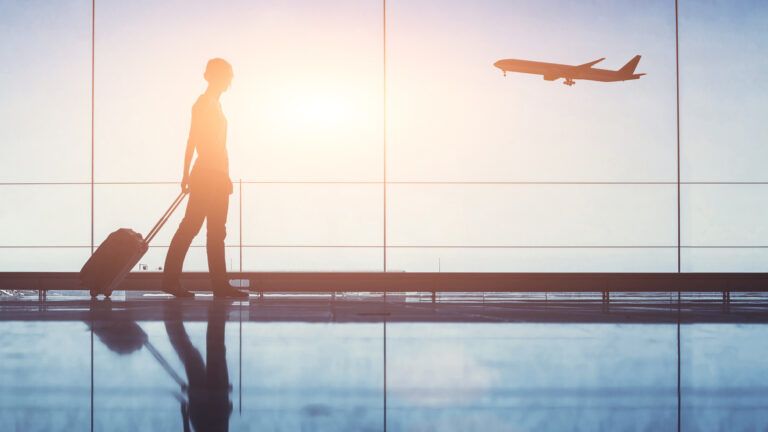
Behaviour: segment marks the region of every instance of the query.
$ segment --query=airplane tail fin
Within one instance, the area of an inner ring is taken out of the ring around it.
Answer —
[[[640,55],[636,55],[620,69],[619,70],[618,72],[625,75],[632,75],[634,72],[641,58],[641,56]]]

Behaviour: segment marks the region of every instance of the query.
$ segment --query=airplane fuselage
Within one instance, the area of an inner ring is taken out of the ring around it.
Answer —
[[[629,63],[619,70],[612,70],[595,68],[591,67],[603,59],[577,66],[535,61],[515,59],[506,59],[495,62],[494,66],[500,69],[506,75],[507,72],[513,72],[542,75],[544,79],[552,81],[561,78],[565,79],[565,84],[572,85],[575,79],[609,82],[632,80],[639,79],[643,74],[634,74],[635,67],[639,61],[639,56],[635,56]]]

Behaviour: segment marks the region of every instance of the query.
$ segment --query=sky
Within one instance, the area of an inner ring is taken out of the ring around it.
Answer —
[[[388,271],[676,271],[677,265],[675,26],[674,1],[481,1],[391,0],[387,2],[386,131]],[[243,270],[381,270],[383,254],[384,98],[381,1],[141,1],[100,1],[96,3],[94,163],[95,243],[122,225],[145,231],[176,193],[174,184],[117,185],[123,182],[176,182],[180,178],[191,105],[204,88],[202,73],[207,58],[224,57],[233,64],[235,79],[221,101],[229,123],[228,143],[232,179],[246,182],[231,198],[228,245],[258,246],[244,249]],[[19,182],[89,183],[91,162],[91,1],[60,1],[3,1],[0,5],[0,197],[7,205],[0,208],[0,266],[4,270],[77,270],[90,251],[90,184],[19,186]],[[680,174],[683,182],[761,182],[768,125],[763,122],[768,8],[764,3],[680,0]],[[684,246],[768,246],[764,185],[687,184],[682,186],[681,237]],[[503,75],[491,64],[509,57],[579,65],[605,56],[599,67],[617,69],[638,53],[643,56],[637,70],[648,74],[639,80],[615,83],[579,82],[571,87],[522,74]],[[768,252],[761,248],[685,248],[682,253],[683,271],[766,271]],[[180,214],[176,215],[145,259],[150,268],[159,265]],[[200,247],[191,252],[187,269],[204,270],[204,255]],[[503,182],[635,182],[652,184],[509,184]],[[552,246],[645,246],[637,249],[559,249]],[[9,249],[1,246],[66,246],[82,246],[68,249]],[[229,253],[230,269],[239,269],[239,254]]]

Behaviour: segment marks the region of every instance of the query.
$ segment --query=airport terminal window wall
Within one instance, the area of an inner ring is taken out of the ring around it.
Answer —
[[[177,193],[191,105],[203,88],[202,69],[207,58],[222,56],[236,68],[233,88],[221,100],[230,125],[228,143],[234,187],[228,226],[228,265],[231,271],[671,271],[765,271],[768,262],[767,179],[760,169],[768,133],[761,114],[768,87],[762,76],[768,45],[764,30],[768,7],[761,2],[679,1],[622,2],[508,1],[313,1],[249,2],[161,1],[70,0],[29,3],[5,1],[0,8],[0,142],[0,271],[77,271],[97,244],[116,228],[129,227],[145,232]],[[509,57],[577,64],[607,57],[599,66],[616,70],[637,53],[643,56],[637,71],[648,73],[639,80],[616,83],[577,82],[572,88],[531,75],[503,74],[491,64]],[[141,264],[148,270],[159,270],[172,233],[181,216],[179,211],[160,234]],[[203,234],[194,243],[185,269],[206,270]],[[676,59],[679,40],[679,106]]]

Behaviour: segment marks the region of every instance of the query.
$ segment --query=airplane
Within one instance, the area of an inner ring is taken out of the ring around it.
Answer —
[[[604,58],[576,66],[516,59],[505,59],[495,62],[494,66],[500,69],[506,77],[506,72],[514,72],[543,75],[544,80],[553,81],[564,77],[564,84],[570,86],[575,84],[575,79],[609,82],[632,80],[638,79],[646,73],[634,73],[641,57],[640,55],[636,55],[619,70],[612,70],[593,68],[594,65],[604,60]]]

